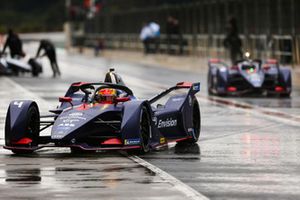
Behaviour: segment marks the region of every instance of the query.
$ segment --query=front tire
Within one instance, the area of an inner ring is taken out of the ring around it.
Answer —
[[[209,95],[213,95],[213,91],[212,93],[213,87],[213,83],[211,74],[209,72],[207,79],[207,91]]]
[[[141,146],[141,153],[146,153],[150,151],[150,139],[151,131],[150,116],[148,111],[146,107],[144,105],[142,109],[141,108],[140,119],[140,130]]]
[[[24,138],[28,138],[32,140],[31,143],[27,144],[15,144],[11,141],[12,135],[10,134],[13,134],[11,129],[10,120],[11,122],[10,115],[10,107],[8,110],[7,117],[6,115],[5,134],[5,142],[7,146],[19,147],[28,148],[28,150],[26,149],[18,149],[12,150],[13,153],[20,154],[26,154],[31,153],[33,152],[32,148],[34,148],[38,146],[38,141],[40,129],[40,117],[39,110],[36,104],[31,104],[28,109],[25,117],[21,124],[18,125],[24,129],[19,131],[25,134],[21,137]]]
[[[132,154],[144,154],[149,152],[150,150],[150,140],[151,130],[150,115],[146,107],[144,106],[143,106],[140,112],[140,119],[139,123],[140,131],[140,143],[141,147],[140,149],[132,150],[127,151],[127,153]]]

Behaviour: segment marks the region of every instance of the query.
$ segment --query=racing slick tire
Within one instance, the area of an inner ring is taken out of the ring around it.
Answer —
[[[17,76],[19,76],[20,72],[18,69],[13,68],[12,71],[12,75]]]
[[[193,110],[192,117],[194,133],[191,139],[190,137],[189,139],[177,142],[179,144],[192,144],[197,142],[199,138],[200,134],[201,126],[201,116],[199,104],[196,98],[194,97],[192,103]]]
[[[41,71],[42,68],[40,64],[38,62],[37,63],[35,59],[31,58],[29,61],[29,63],[32,69],[31,72],[33,77],[37,77]]]
[[[10,134],[12,134],[10,123],[10,107],[9,107],[6,118],[5,129],[5,142],[7,146],[12,146],[29,147],[27,151],[27,149],[16,149],[12,150],[13,153],[18,154],[24,154],[33,153],[32,147],[33,148],[38,146],[38,141],[40,130],[40,115],[38,107],[36,104],[31,104],[28,109],[26,113],[26,115],[23,121],[18,125],[24,130],[19,130],[26,134],[24,134],[23,138],[28,138],[32,140],[30,143],[26,144],[12,144],[12,141],[10,141]]]
[[[207,83],[210,85],[208,85],[207,90],[208,94],[211,96],[212,96],[215,94],[211,91],[213,91],[213,87],[211,81]]]
[[[213,95],[212,89],[213,85],[212,79],[212,75],[209,73],[207,77],[207,91],[209,95]]]
[[[151,128],[151,124],[150,119],[151,121],[150,115],[146,107],[144,106],[143,106],[140,112],[140,119],[139,123],[140,131],[140,139],[141,147],[140,149],[132,150],[128,150],[127,153],[132,154],[144,154],[149,152],[150,150],[150,142]]]
[[[146,153],[150,151],[150,141],[151,129],[150,116],[148,111],[146,107],[143,106],[142,110],[141,108],[140,119],[140,124],[141,144],[142,148],[141,149],[141,153]]]
[[[285,94],[280,94],[280,97],[283,98],[290,98],[291,93],[283,93]]]

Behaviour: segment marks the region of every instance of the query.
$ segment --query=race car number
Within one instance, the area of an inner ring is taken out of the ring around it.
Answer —
[[[15,105],[19,108],[21,108],[23,104],[23,101],[17,102],[19,101],[16,101],[12,104]]]

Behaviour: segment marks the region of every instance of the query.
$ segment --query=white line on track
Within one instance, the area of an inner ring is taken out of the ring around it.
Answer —
[[[129,158],[140,165],[150,170],[160,177],[164,180],[172,184],[175,189],[181,192],[186,195],[188,199],[197,200],[208,200],[209,198],[198,192],[189,186],[185,184],[173,176],[169,174],[161,169],[153,165],[148,162],[137,156],[130,156],[127,158]]]

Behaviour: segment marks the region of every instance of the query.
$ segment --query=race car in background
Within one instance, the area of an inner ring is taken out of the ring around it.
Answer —
[[[200,89],[200,83],[194,83],[182,82],[168,89],[148,100],[137,100],[131,89],[125,85],[120,76],[112,70],[106,74],[105,82],[91,83],[80,82],[72,84],[64,96],[59,98],[61,104],[54,110],[50,110],[51,115],[40,116],[39,108],[36,102],[29,100],[15,100],[10,103],[7,113],[5,127],[5,144],[4,148],[10,150],[15,153],[31,153],[38,149],[45,147],[70,147],[72,152],[112,150],[134,150],[140,153],[145,153],[151,150],[164,146],[173,141],[187,144],[197,142],[200,134],[201,119],[200,114],[200,108],[195,95]],[[40,132],[52,126],[51,135],[47,136],[41,136]]]
[[[0,75],[13,75],[17,76],[21,73],[30,73],[35,77],[42,73],[42,65],[35,59],[37,58],[31,58],[27,56],[23,58],[13,58],[9,57],[5,54],[0,54]]]
[[[222,96],[231,95],[235,95],[239,96],[244,94],[273,95],[281,97],[289,97],[291,93],[292,89],[291,72],[290,68],[280,66],[277,60],[271,59],[264,61],[256,59],[257,60],[252,60],[246,57],[245,59],[238,61],[232,66],[228,65],[219,59],[210,59],[208,63],[209,68],[208,71],[208,93],[211,95],[217,95]]]

